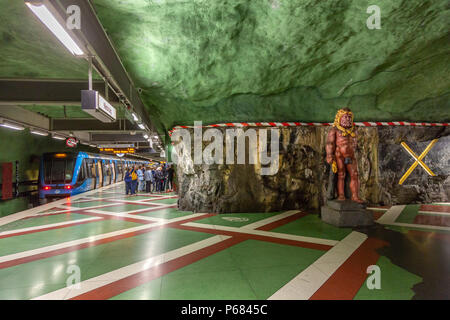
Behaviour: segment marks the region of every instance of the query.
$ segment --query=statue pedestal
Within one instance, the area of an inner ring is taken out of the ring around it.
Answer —
[[[367,210],[365,205],[354,202],[350,200],[338,201],[340,200],[328,200],[325,206],[321,206],[321,219],[325,222],[332,225],[339,227],[348,227],[369,226],[374,224],[372,211]]]

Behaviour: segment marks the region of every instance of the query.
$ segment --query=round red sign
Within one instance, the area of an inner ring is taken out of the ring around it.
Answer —
[[[72,147],[70,148],[76,147],[78,142],[76,138],[72,137],[70,137],[66,139],[66,146],[68,147]]]

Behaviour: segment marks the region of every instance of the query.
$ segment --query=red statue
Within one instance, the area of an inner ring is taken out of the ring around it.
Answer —
[[[353,114],[349,108],[343,108],[337,112],[333,126],[330,130],[327,137],[326,150],[327,155],[326,160],[332,167],[333,172],[338,174],[337,188],[338,196],[337,200],[345,200],[345,180],[346,170],[350,176],[350,188],[352,195],[351,200],[358,203],[363,203],[364,201],[359,198],[359,186],[357,162],[355,156],[355,152],[357,145],[357,140],[355,130],[355,126],[353,122]]]

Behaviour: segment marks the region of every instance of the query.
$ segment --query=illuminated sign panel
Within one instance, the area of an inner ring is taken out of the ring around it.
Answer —
[[[110,153],[117,154],[133,154],[136,152],[135,148],[124,148],[126,149],[120,148],[100,148],[100,152]]]
[[[103,122],[112,122],[116,121],[116,109],[101,96],[97,91],[93,90],[82,90],[81,95],[82,110]]]

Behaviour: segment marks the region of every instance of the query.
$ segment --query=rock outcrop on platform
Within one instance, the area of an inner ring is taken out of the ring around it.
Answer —
[[[275,175],[260,176],[259,166],[246,164],[242,165],[232,164],[194,165],[190,159],[184,158],[178,160],[177,173],[179,183],[179,204],[181,210],[191,210],[197,212],[259,212],[306,208],[318,211],[326,201],[326,190],[328,181],[329,167],[325,161],[325,138],[329,128],[317,127],[280,128],[280,146],[279,169]],[[360,179],[360,196],[370,204],[385,205],[446,201],[450,200],[450,129],[442,127],[414,128],[394,127],[396,128],[358,128],[358,149],[357,154]],[[404,140],[418,156],[435,137],[440,139],[423,160],[437,176],[431,178],[419,165],[402,186],[398,184],[401,177],[414,161],[399,143]],[[176,144],[175,149],[181,146]]]

